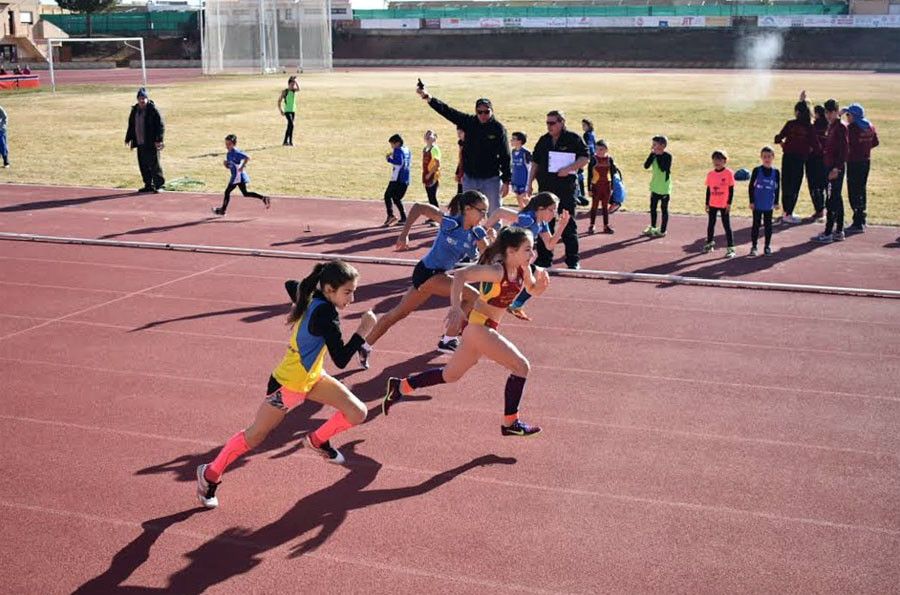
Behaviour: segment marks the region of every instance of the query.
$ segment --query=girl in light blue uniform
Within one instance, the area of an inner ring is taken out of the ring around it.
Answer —
[[[487,232],[480,224],[484,218],[488,207],[487,197],[479,191],[467,191],[454,197],[448,205],[449,214],[444,214],[438,208],[428,204],[416,203],[410,211],[408,219],[396,243],[396,250],[408,250],[408,234],[413,225],[421,215],[439,224],[438,234],[430,250],[414,269],[412,277],[412,286],[403,297],[398,305],[380,318],[359,352],[360,362],[364,368],[368,368],[368,355],[376,341],[394,325],[424,304],[433,296],[450,298],[452,278],[448,272],[466,258],[476,260],[479,252],[487,248]],[[445,334],[438,343],[438,350],[444,353],[452,353],[458,346],[458,335],[460,331],[458,323],[454,328],[447,327]],[[471,286],[464,296],[464,309],[470,310],[479,293]]]

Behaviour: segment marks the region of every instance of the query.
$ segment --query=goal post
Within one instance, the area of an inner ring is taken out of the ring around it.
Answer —
[[[143,37],[119,37],[117,38],[47,38],[47,46],[48,62],[51,81],[52,91],[56,91],[54,56],[53,47],[59,47],[64,43],[91,43],[122,42],[125,46],[139,51],[140,55],[142,79],[144,88],[147,85],[146,62],[145,58],[144,41]],[[136,42],[138,45],[131,45]]]
[[[331,0],[205,0],[202,9],[202,61],[204,74],[216,74],[233,72],[256,73],[273,73],[291,70],[330,70],[332,65],[331,16]]]

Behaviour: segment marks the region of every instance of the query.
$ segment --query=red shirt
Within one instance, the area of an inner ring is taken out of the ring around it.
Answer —
[[[811,122],[804,120],[799,120],[795,119],[786,122],[782,129],[775,137],[775,142],[781,144],[784,153],[798,156],[805,159],[818,148],[819,142],[814,128]]]
[[[869,161],[871,149],[879,145],[876,129],[872,124],[869,129],[865,130],[854,124],[847,126],[849,138],[849,149],[847,159],[848,162],[854,162]]]
[[[829,124],[823,158],[825,166],[829,168],[834,168],[843,169],[849,152],[849,138],[847,126],[838,119],[834,122]]]
[[[706,183],[709,193],[709,200],[708,207],[725,208],[729,206],[729,189],[735,186],[733,171],[727,167],[720,171],[713,169],[707,174]]]

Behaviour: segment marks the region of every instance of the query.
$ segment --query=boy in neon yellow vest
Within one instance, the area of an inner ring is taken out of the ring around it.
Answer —
[[[288,120],[283,142],[283,146],[293,146],[293,141],[292,137],[294,128],[294,121],[299,95],[299,85],[294,75],[288,78],[288,87],[281,92],[278,101],[278,106],[279,112]]]
[[[655,136],[652,140],[651,152],[644,164],[644,169],[652,169],[650,185],[650,208],[651,222],[649,226],[643,230],[643,234],[650,237],[665,237],[668,220],[668,206],[672,185],[671,177],[672,155],[666,151],[667,140],[666,136]],[[657,205],[661,206],[661,226],[657,228]]]

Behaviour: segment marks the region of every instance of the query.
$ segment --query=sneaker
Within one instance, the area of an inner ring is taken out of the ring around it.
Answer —
[[[459,341],[457,338],[453,338],[447,341],[440,340],[438,344],[437,349],[440,353],[450,354],[454,353],[459,347]]]
[[[772,251],[771,247],[767,246],[764,249],[764,255],[766,256],[770,256],[772,255]]]
[[[213,214],[219,216],[225,216],[225,214],[220,207],[212,207],[212,210],[211,208]]]
[[[515,307],[511,306],[507,308],[508,312],[517,318],[526,321],[531,321],[532,319],[527,314],[522,307]]]
[[[749,254],[750,257],[754,257],[758,256],[758,251],[756,246],[752,246],[750,251]]]
[[[833,236],[834,235],[830,234],[823,233],[818,235],[811,238],[811,241],[824,244],[829,244],[833,242]]]
[[[577,200],[577,204],[580,206],[587,206],[591,203],[585,198],[586,197],[580,196],[575,200]]]
[[[396,223],[396,225],[405,225],[407,220],[406,218],[400,218]]]
[[[588,228],[587,232],[589,235],[593,235],[595,232],[595,227],[594,225],[590,225]]]
[[[203,507],[210,509],[218,507],[218,501],[215,493],[219,483],[210,482],[206,480],[204,474],[208,464],[202,464],[197,467],[196,475],[197,477],[197,497]]]
[[[10,163],[4,163],[3,166],[3,168],[7,168],[6,169],[10,168]]]
[[[655,228],[651,234],[652,237],[657,238],[665,237],[668,233],[664,230],[660,230],[662,229]]]
[[[853,224],[843,229],[844,235],[853,235],[863,233],[865,233],[865,226],[861,224]]]
[[[151,193],[153,192],[153,188],[145,186],[146,187],[139,188],[136,193]]]
[[[832,237],[833,241],[844,241],[845,237],[845,232],[843,231],[837,231],[833,233]]]
[[[813,216],[816,223],[824,223],[825,221],[825,212],[824,210],[820,210],[815,212],[814,216]]]
[[[403,398],[400,388],[401,384],[401,379],[396,377],[390,377],[387,382],[385,395],[382,401],[382,413],[386,416],[388,415],[390,407]]]
[[[363,347],[359,348],[357,353],[360,366],[364,369],[369,369],[369,356],[371,352]]]
[[[714,241],[710,241],[705,243],[702,250],[703,253],[709,253],[715,250],[715,243]]]
[[[270,199],[268,196],[264,196],[262,200],[264,205],[267,210],[270,209],[271,203]]]
[[[725,258],[733,258],[736,256],[736,252],[734,247],[733,246],[729,246],[726,251]]]
[[[613,229],[613,228],[607,226],[606,228],[605,226],[602,233],[604,234],[611,235],[615,233]],[[661,235],[665,235],[664,233]]]
[[[582,268],[581,267],[580,263],[576,263],[572,265],[568,265],[567,269],[568,268],[570,270],[579,270]]]
[[[802,219],[791,214],[785,214],[782,218],[783,223],[790,224],[798,224],[802,222]]]
[[[655,230],[656,232],[656,228],[652,226],[648,226],[642,231],[642,235],[653,237]]]
[[[389,227],[397,223],[398,219],[396,217],[392,216],[388,216],[384,222],[382,226],[385,227]]]
[[[525,423],[520,420],[516,420],[511,426],[501,426],[501,434],[504,436],[518,436],[527,437],[535,435],[541,432],[541,428],[538,426],[533,426]]]
[[[324,442],[318,447],[313,444],[312,439],[312,434],[307,434],[305,438],[305,445],[321,456],[326,459],[327,462],[334,464],[344,464],[345,459],[340,451],[331,446],[329,441]]]

